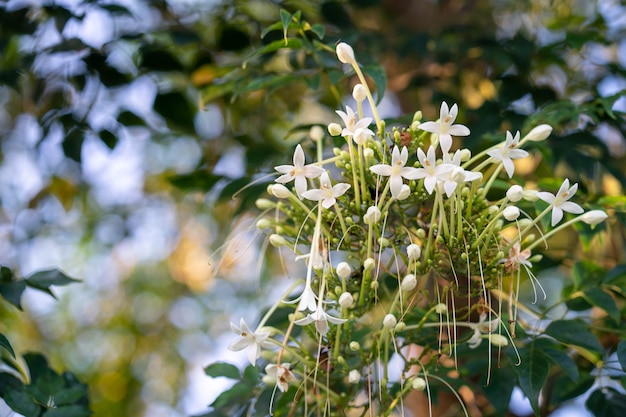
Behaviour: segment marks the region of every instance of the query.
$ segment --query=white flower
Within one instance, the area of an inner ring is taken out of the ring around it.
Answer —
[[[503,259],[498,262],[500,263],[504,263],[506,268],[510,270],[518,269],[521,264],[527,267],[532,267],[532,263],[528,260],[531,255],[531,251],[527,249],[521,251],[521,246],[519,241],[513,245],[509,251],[509,257]]]
[[[305,317],[294,322],[295,324],[304,326],[314,322],[317,330],[321,335],[326,335],[329,330],[329,322],[333,324],[341,324],[346,322],[348,320],[339,318],[332,316],[325,312],[323,308],[322,301],[320,299],[316,310]]]
[[[231,328],[239,337],[228,346],[228,349],[232,351],[239,351],[247,348],[247,355],[248,359],[252,365],[255,365],[256,359],[260,357],[262,347],[267,348],[273,346],[265,340],[270,336],[270,332],[252,332],[245,322],[243,318],[241,318],[239,328],[231,321]]]
[[[280,391],[283,392],[287,391],[289,387],[289,383],[297,382],[296,376],[291,372],[289,363],[283,363],[279,365],[273,364],[268,364],[265,369],[266,374],[271,377],[276,377],[276,384]]]
[[[336,112],[341,118],[344,123],[345,127],[341,132],[342,136],[348,138],[353,137],[357,134],[357,129],[363,129],[360,135],[367,134],[373,136],[375,133],[368,128],[372,121],[372,118],[368,117],[365,117],[359,120],[357,120],[358,115],[348,106],[346,106],[346,112],[338,110]]]
[[[372,137],[373,133],[370,129],[357,128],[354,133],[353,138],[354,142],[358,144],[359,145],[363,145]]]
[[[584,211],[581,206],[573,202],[568,201],[576,192],[578,187],[577,183],[570,187],[568,179],[565,179],[558,191],[556,195],[554,195],[548,192],[538,192],[537,194],[538,198],[552,205],[552,212],[551,225],[554,226],[560,222],[563,217],[563,211],[575,214],[580,214]]]
[[[366,99],[367,95],[367,92],[365,88],[362,83],[358,83],[354,86],[353,90],[352,95],[356,102],[362,102]]]
[[[337,265],[336,270],[336,272],[339,277],[343,279],[345,279],[349,277],[352,272],[352,268],[350,266],[347,262],[341,262]]]
[[[419,259],[421,255],[421,247],[416,244],[412,243],[408,245],[406,250],[409,260],[414,261]]]
[[[377,206],[370,206],[367,210],[365,215],[363,217],[364,222],[369,225],[371,224],[375,224],[379,221],[381,217],[381,213]]]
[[[351,293],[347,292],[343,292],[340,296],[338,301],[340,306],[343,308],[351,308],[354,303],[354,299]]]
[[[397,320],[393,314],[388,314],[384,317],[383,322],[383,324],[384,328],[389,329],[394,329],[397,323]]]
[[[304,311],[308,310],[312,312],[316,311],[316,296],[311,287],[310,279],[307,278],[303,292],[297,300],[299,299],[299,302],[297,310],[300,311]]]
[[[521,200],[524,196],[524,192],[523,188],[519,185],[513,185],[507,190],[506,195],[507,199],[512,202],[517,202]]]
[[[471,171],[467,171],[460,166],[462,154],[460,150],[457,150],[451,159],[448,153],[443,154],[443,159],[442,170],[447,168],[449,170],[442,174],[439,178],[447,197],[450,198],[456,189],[457,185],[465,182],[478,180],[478,179],[482,178],[482,173],[478,173]]]
[[[514,169],[514,164],[512,160],[526,157],[529,153],[524,150],[516,149],[519,142],[520,135],[519,130],[514,137],[509,131],[507,131],[505,144],[501,147],[487,152],[488,155],[497,160],[502,162],[509,178],[513,177]]]
[[[359,382],[361,378],[361,375],[359,371],[355,369],[356,370],[351,370],[348,375],[348,381],[353,384],[355,384]]]
[[[417,280],[414,274],[407,274],[403,279],[401,283],[401,289],[406,292],[413,290],[416,286],[417,284]]]
[[[354,52],[352,47],[348,44],[344,42],[340,42],[336,47],[336,53],[338,58],[340,62],[347,64],[356,64]]]
[[[303,192],[301,196],[313,201],[322,201],[322,206],[327,209],[336,203],[336,198],[342,196],[350,187],[350,185],[345,183],[339,183],[332,186],[328,174],[325,170],[321,176],[320,181],[321,185],[321,189],[313,189]]]
[[[437,182],[443,178],[443,176],[451,171],[453,167],[449,164],[443,164],[436,166],[435,151],[431,145],[425,155],[421,148],[418,148],[417,153],[418,158],[423,168],[417,168],[415,174],[412,179],[419,179],[424,178],[424,185],[429,194],[432,194]]]
[[[596,225],[602,222],[608,217],[607,213],[601,210],[592,210],[585,213],[581,216],[581,220],[587,224],[592,225]]]
[[[520,213],[520,209],[515,206],[507,206],[503,211],[503,215],[508,221],[512,221],[516,220],[519,217]]]
[[[467,326],[474,330],[472,337],[468,341],[468,346],[472,349],[477,348],[480,344],[483,338],[482,333],[490,333],[487,337],[491,340],[495,340],[491,338],[492,334],[491,333],[497,330],[500,323],[500,320],[497,318],[487,321],[487,315],[484,313],[479,315],[479,321],[476,323],[467,323]],[[502,342],[498,338],[497,342]]]
[[[432,122],[432,121],[421,123],[418,128],[429,132],[438,134],[439,138],[440,146],[444,154],[450,150],[452,143],[452,135],[459,136],[467,136],[470,134],[470,130],[466,126],[459,124],[453,124],[458,114],[458,108],[456,104],[453,105],[451,109],[449,109],[447,103],[443,101],[440,110],[440,119],[436,122]]]
[[[402,148],[401,152],[397,146],[392,150],[392,158],[391,165],[383,164],[378,164],[370,167],[370,170],[376,174],[389,177],[390,188],[392,196],[397,199],[401,194],[403,182],[402,178],[411,179],[416,179],[417,169],[410,167],[404,167],[408,159],[408,151],[406,147]]]
[[[276,166],[275,170],[283,174],[274,181],[284,184],[294,180],[297,195],[301,200],[303,194],[307,189],[307,178],[316,178],[326,171],[322,168],[314,165],[304,165],[305,161],[304,153],[300,145],[298,144],[294,152],[293,161],[293,165],[284,165]]]

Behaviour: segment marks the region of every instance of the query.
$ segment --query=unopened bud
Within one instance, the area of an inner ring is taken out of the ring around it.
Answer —
[[[353,98],[358,102],[362,102],[366,99],[367,95],[367,93],[365,87],[361,84],[359,83],[354,86],[352,94]]]
[[[268,187],[271,194],[280,199],[282,199],[287,198],[291,196],[291,193],[288,188],[281,184],[272,184],[271,187]]]
[[[496,334],[492,333],[488,336],[491,344],[498,347],[503,347],[508,345],[508,339],[504,336],[500,334]]]
[[[319,141],[323,140],[325,135],[324,130],[318,125],[314,125],[316,126],[312,126],[309,132],[309,137],[310,135],[311,139],[315,141]]]
[[[357,370],[351,370],[348,375],[348,381],[353,384],[357,384],[360,380],[361,379],[361,375],[359,371]]]
[[[460,158],[461,162],[465,162],[471,159],[472,154],[470,150],[466,148],[460,150]]]
[[[392,329],[396,326],[397,322],[397,320],[393,314],[388,314],[384,317],[383,322],[384,329],[385,328],[390,330]]]
[[[412,384],[412,388],[418,391],[423,391],[426,387],[426,382],[423,378],[419,377],[417,377],[413,380]]]
[[[263,219],[259,219],[256,223],[256,227],[260,230],[263,230],[268,228],[271,226],[271,222],[267,219],[261,218]]]
[[[287,240],[281,236],[277,234],[274,234],[270,235],[269,240],[272,245],[273,246],[277,248],[285,246],[289,244]]]
[[[523,188],[519,185],[513,185],[507,190],[506,195],[507,199],[512,202],[517,202],[521,200],[524,196],[524,192]]]
[[[328,131],[331,136],[338,136],[342,134],[343,128],[337,123],[330,123],[328,126]]]
[[[585,213],[580,217],[583,222],[590,225],[596,225],[602,222],[608,217],[607,213],[601,210],[592,210]]]
[[[402,201],[406,199],[410,196],[411,193],[411,189],[410,188],[407,184],[403,184],[401,188],[401,190],[396,199],[399,201]]]
[[[539,142],[545,140],[551,133],[553,129],[550,125],[544,124],[540,124],[542,125],[537,126],[530,131],[522,140],[527,141]]]
[[[400,332],[404,331],[406,327],[406,323],[402,321],[400,321],[395,325],[394,330],[396,332]]]
[[[336,47],[336,53],[338,58],[340,62],[347,64],[355,64],[356,62],[354,52],[352,47],[348,44],[344,42],[340,42]]]
[[[361,348],[359,342],[355,341],[351,341],[349,344],[349,346],[350,350],[355,351],[359,351]]]
[[[423,116],[422,113],[421,109],[420,111],[415,112],[412,120],[413,122],[417,121],[421,121]]]
[[[401,283],[401,289],[406,292],[413,290],[416,286],[417,284],[417,280],[415,275],[413,274],[407,274],[403,279]]]
[[[367,211],[363,218],[364,222],[369,225],[378,223],[381,217],[381,213],[377,206],[370,206],[367,210]]]
[[[390,241],[389,239],[384,237],[381,237],[377,239],[378,244],[382,247],[386,247],[390,246]]]
[[[261,210],[271,209],[276,207],[276,203],[275,202],[268,199],[262,198],[261,199],[257,199],[255,203],[257,208]]]
[[[336,272],[339,277],[343,279],[345,279],[349,277],[352,272],[352,268],[350,266],[347,262],[341,262],[337,265],[336,270]]]
[[[503,211],[503,215],[508,221],[512,221],[516,220],[519,217],[520,213],[520,209],[515,206],[507,206]]]
[[[374,259],[372,258],[368,258],[363,262],[364,270],[373,270],[376,264]]]
[[[339,298],[339,303],[342,308],[347,309],[351,307],[354,303],[354,299],[351,293],[347,292],[343,292]]]
[[[527,189],[525,190],[524,191],[523,196],[526,201],[533,202],[538,200],[538,196],[537,195],[538,191],[536,190],[531,189]]]
[[[366,159],[372,158],[374,156],[374,152],[373,150],[369,148],[365,148],[363,151],[363,154]]]
[[[447,314],[448,310],[448,308],[446,304],[440,303],[434,306],[434,311],[438,314],[440,315]]]
[[[370,131],[369,129],[357,128],[354,133],[353,139],[355,143],[360,144],[358,145],[363,145],[371,138]]]
[[[419,259],[421,255],[421,247],[418,245],[413,243],[408,245],[406,250],[408,258],[410,261],[414,261]]]

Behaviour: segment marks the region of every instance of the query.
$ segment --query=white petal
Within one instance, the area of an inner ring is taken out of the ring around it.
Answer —
[[[306,190],[308,191],[302,193],[302,197],[306,198],[306,199],[314,201],[318,201],[322,200],[327,197],[326,196],[326,192],[324,190],[318,189],[313,189],[309,190]]]
[[[302,194],[307,191],[307,182],[305,177],[300,175],[299,175],[295,177],[295,186],[296,192],[299,198],[302,199]]]
[[[437,182],[436,177],[432,176],[428,176],[425,178],[424,185],[429,194],[433,194],[432,193]]]
[[[513,178],[512,177],[514,173],[514,164],[511,158],[505,158],[503,160],[502,158],[502,163],[506,171],[509,178]]]
[[[401,191],[403,182],[401,177],[396,175],[392,175],[389,180],[390,182],[390,188],[392,196],[397,199]]]
[[[456,124],[451,126],[448,130],[448,133],[455,136],[466,136],[470,135],[470,130],[464,125],[460,124]]]
[[[294,166],[290,165],[279,165],[281,166],[276,166],[274,169],[280,173],[284,174],[288,174],[292,171],[294,170]]]
[[[315,320],[313,317],[313,312],[305,317],[294,321],[295,324],[303,326],[314,322]]]
[[[239,351],[245,349],[250,344],[251,340],[247,338],[241,337],[240,337],[229,344],[228,349],[232,351]]]
[[[247,351],[247,357],[249,361],[252,365],[255,365],[256,360],[260,355],[260,351],[259,346],[255,343],[251,343],[248,348]]]
[[[444,101],[443,101],[440,108],[440,123],[443,123],[445,118],[450,114],[449,109],[447,103]],[[452,107],[455,108],[456,104]]]
[[[294,153],[293,160],[293,162],[295,167],[303,167],[305,162],[305,158],[304,153],[300,144],[298,144]]]
[[[551,221],[551,225],[554,226],[560,222],[563,217],[563,210],[558,207],[553,207],[552,212]]]
[[[333,206],[336,202],[336,198],[334,197],[329,197],[322,200],[322,208],[323,206],[326,210],[327,209]]]
[[[308,164],[310,165],[306,165],[303,169],[303,173],[305,177],[310,178],[316,178],[320,176],[325,170],[322,168],[318,166]]]
[[[450,134],[446,133],[440,133],[439,136],[440,145],[442,152],[447,153],[450,149],[452,145],[452,138]]]
[[[434,122],[430,121],[426,121],[428,122],[421,123],[418,127],[419,129],[433,133],[437,133],[440,131],[440,127],[439,123]]]
[[[343,195],[350,187],[350,184],[344,183],[339,183],[332,187],[332,192],[334,197],[339,197]]]
[[[580,214],[584,212],[584,211],[581,206],[576,203],[567,201],[569,202],[563,202],[559,207],[564,211],[575,214]]]
[[[555,196],[552,194],[548,192],[537,192],[536,195],[538,198],[545,202],[549,204],[553,204],[555,200]]]
[[[392,173],[392,168],[390,165],[382,164],[378,164],[370,167],[370,171],[374,172],[376,174],[384,176],[390,176]]]

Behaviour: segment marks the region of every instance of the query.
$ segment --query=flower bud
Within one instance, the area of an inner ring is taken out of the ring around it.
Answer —
[[[538,191],[536,190],[530,189],[526,189],[528,190],[524,190],[523,196],[526,201],[533,202],[538,200],[538,196],[537,195]]]
[[[392,314],[388,314],[384,317],[383,321],[383,324],[384,328],[391,330],[392,329],[396,326],[397,322],[396,317]]]
[[[372,258],[368,258],[363,262],[364,270],[373,270],[376,264],[374,259]]]
[[[489,340],[492,345],[499,347],[503,347],[508,345],[508,340],[504,335],[492,333],[488,335]]]
[[[607,213],[601,210],[592,210],[585,213],[580,217],[583,222],[590,225],[596,225],[604,221],[608,217]]]
[[[262,380],[263,383],[268,386],[272,386],[276,385],[276,377],[272,375],[263,375]]]
[[[499,207],[492,205],[493,206],[489,206],[488,211],[489,214],[492,215],[496,214],[499,210]]]
[[[519,221],[519,225],[521,228],[525,228],[526,227],[532,223],[532,220],[527,218],[525,218],[520,220]]]
[[[517,202],[521,200],[524,196],[524,192],[523,188],[519,185],[513,185],[507,190],[506,195],[507,199],[512,202]]]
[[[359,371],[355,369],[356,370],[351,370],[348,375],[348,381],[353,384],[357,384],[360,380],[361,379],[361,375]]]
[[[412,120],[413,122],[417,121],[421,121],[423,116],[421,110],[415,112]]]
[[[256,223],[256,227],[260,230],[263,230],[268,228],[271,226],[271,222],[267,219],[261,218],[263,219],[259,219]]]
[[[446,304],[440,303],[434,306],[434,311],[438,314],[440,315],[447,314],[448,310],[448,308]]]
[[[406,184],[403,184],[400,192],[396,199],[399,201],[405,200],[406,199],[410,196],[411,192],[411,191],[410,187]]]
[[[281,236],[277,234],[274,234],[270,235],[269,240],[272,245],[273,246],[277,248],[285,246],[289,244],[287,240]]]
[[[366,159],[372,158],[374,156],[374,152],[373,150],[369,148],[365,148],[363,151],[363,154]]]
[[[362,102],[366,99],[367,95],[367,93],[365,87],[360,83],[359,83],[354,86],[352,94],[353,98],[358,102]]]
[[[378,244],[382,247],[386,247],[390,246],[390,241],[389,239],[384,237],[381,237],[377,239]]]
[[[347,292],[343,292],[339,298],[339,303],[342,308],[347,309],[351,307],[354,303],[354,299],[351,293]]]
[[[292,195],[288,188],[281,184],[272,184],[271,187],[272,188],[268,187],[271,194],[280,199],[288,198],[288,197]]]
[[[352,47],[348,44],[344,42],[340,42],[336,47],[336,53],[338,58],[340,62],[347,64],[355,64],[356,62],[354,52]]]
[[[314,125],[316,126],[312,126],[309,132],[309,135],[313,141],[319,141],[323,140],[325,135],[324,130],[318,125]]]
[[[355,351],[359,351],[361,348],[359,342],[355,341],[351,341],[349,344],[349,346],[350,350]]]
[[[345,279],[349,277],[352,272],[352,268],[350,266],[347,262],[341,262],[337,265],[336,270],[336,272],[339,277],[343,279]]]
[[[503,215],[508,221],[512,221],[516,220],[519,216],[520,214],[520,210],[515,206],[507,206],[503,211]]]
[[[401,289],[406,292],[413,290],[416,286],[417,284],[417,280],[414,274],[407,274],[403,279],[401,283]]]
[[[426,382],[423,378],[419,377],[416,377],[412,382],[412,388],[418,391],[423,391],[426,387]]]
[[[550,125],[544,124],[535,127],[521,140],[528,141],[539,142],[545,140],[551,133],[553,129]]]
[[[400,332],[404,331],[406,327],[406,323],[402,321],[399,321],[394,328],[395,333],[396,332]]]
[[[364,145],[371,137],[371,136],[368,132],[369,129],[357,128],[354,133],[353,139],[355,143],[356,143],[360,145]]]
[[[276,203],[268,199],[262,198],[261,199],[257,199],[255,203],[258,209],[263,210],[274,208],[276,207]]]
[[[460,160],[461,162],[465,162],[471,159],[472,154],[470,150],[466,148],[460,150]]]
[[[381,214],[380,210],[375,206],[370,206],[367,210],[367,211],[363,218],[364,222],[369,225],[377,223],[380,220]]]
[[[408,258],[410,261],[414,261],[419,259],[421,255],[421,247],[416,244],[412,243],[407,246],[407,250],[406,248]]]
[[[328,131],[331,136],[338,136],[342,134],[343,128],[337,123],[330,123],[328,126]]]

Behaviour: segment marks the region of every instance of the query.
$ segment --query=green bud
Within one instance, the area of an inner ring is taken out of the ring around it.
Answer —
[[[256,223],[256,227],[261,230],[263,230],[268,228],[271,226],[271,222],[267,219],[261,218],[263,219],[259,219]]]
[[[260,210],[264,210],[274,208],[276,207],[276,203],[268,199],[262,198],[258,199],[257,199],[255,203],[257,208]]]
[[[355,351],[359,351],[361,348],[359,342],[355,341],[351,341],[349,345],[350,350]]]
[[[277,234],[274,234],[270,235],[269,240],[272,245],[273,246],[277,248],[281,247],[286,246],[289,244],[287,240],[281,236]]]

